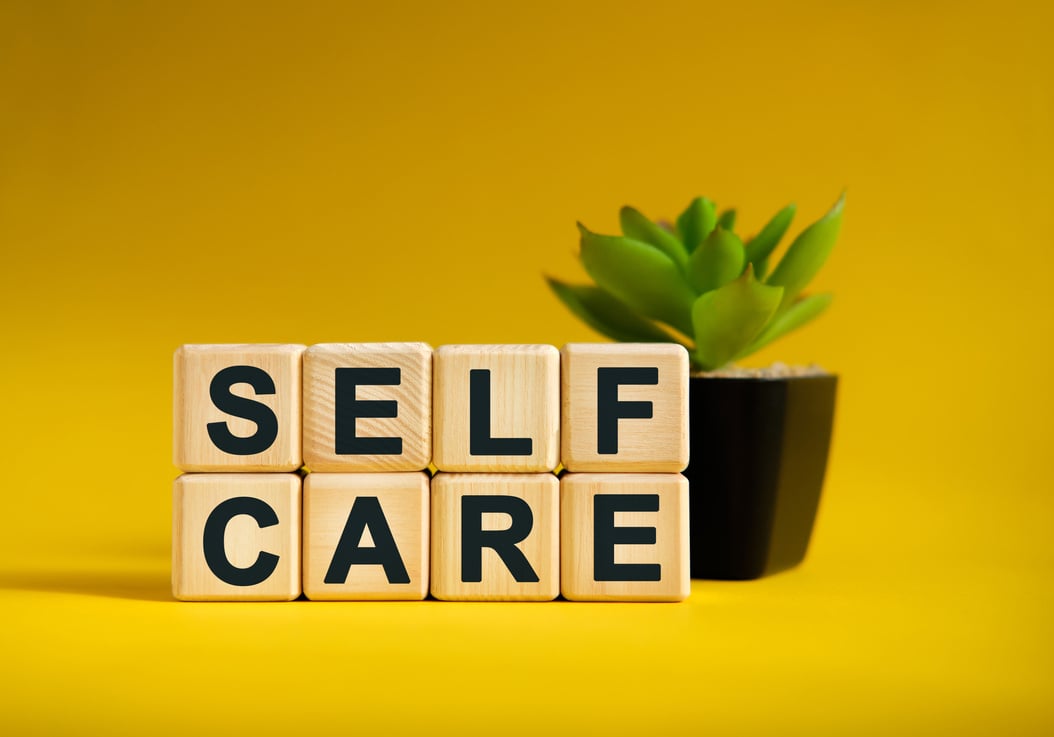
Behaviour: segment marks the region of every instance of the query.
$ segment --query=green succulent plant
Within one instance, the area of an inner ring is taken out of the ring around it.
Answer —
[[[744,242],[734,231],[736,212],[733,208],[718,214],[711,199],[696,197],[672,225],[654,222],[632,207],[623,207],[620,214],[621,235],[600,235],[579,224],[582,263],[595,285],[572,285],[547,276],[550,287],[571,311],[600,333],[622,342],[679,342],[687,347],[696,370],[713,370],[747,356],[818,316],[831,303],[831,294],[802,295],[802,291],[824,264],[839,234],[845,198],[844,192],[824,216],[799,233],[770,273],[769,260],[791,223],[797,209],[792,203],[778,212],[754,237]]]

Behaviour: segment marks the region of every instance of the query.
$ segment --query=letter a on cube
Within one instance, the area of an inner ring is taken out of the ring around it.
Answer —
[[[186,601],[279,601],[296,599],[301,593],[301,480],[297,474],[262,474],[190,474],[181,476],[174,481],[172,579],[174,597]]]
[[[429,584],[429,478],[424,472],[403,473],[309,474],[304,482],[303,584],[305,596],[313,600],[419,600],[427,597]]]
[[[567,344],[562,351],[562,403],[561,462],[570,472],[680,472],[687,467],[689,456],[688,427],[688,353],[682,345],[656,344]]]
[[[185,472],[261,472],[294,471],[302,466],[301,443],[301,356],[304,350],[303,345],[184,345],[175,352],[174,363],[174,463]]]

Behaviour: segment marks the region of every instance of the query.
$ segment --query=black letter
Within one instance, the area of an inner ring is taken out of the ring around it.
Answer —
[[[522,583],[540,581],[523,552],[516,545],[529,535],[533,527],[533,513],[526,501],[517,497],[496,495],[462,496],[461,526],[462,530],[462,567],[461,578],[463,582],[482,582],[482,549],[487,546],[495,551],[512,574],[515,581]],[[511,516],[511,525],[507,530],[489,531],[482,530],[482,516],[484,512],[495,513],[505,513]]]
[[[402,437],[356,437],[356,419],[360,417],[371,418],[396,418],[398,411],[397,402],[392,400],[356,400],[356,389],[357,385],[387,385],[396,386],[401,383],[401,368],[337,368],[335,378],[335,453],[343,455],[398,455],[402,453]]]
[[[490,434],[491,420],[490,369],[471,369],[470,374],[470,455],[495,455],[528,456],[532,454],[532,438],[492,438]]]
[[[411,582],[377,497],[357,497],[352,506],[347,521],[324,580],[325,584],[342,584],[346,582],[351,565],[382,565],[390,584],[406,584]],[[368,526],[375,546],[367,549],[358,546],[364,531]]]
[[[279,556],[265,552],[261,552],[254,563],[247,568],[238,568],[232,565],[226,556],[224,541],[225,533],[229,521],[236,516],[245,515],[253,517],[261,529],[279,524],[278,516],[266,502],[254,497],[236,497],[221,502],[210,514],[204,527],[203,542],[204,556],[209,568],[216,577],[228,584],[235,586],[252,586],[263,582],[274,572],[279,560]]]
[[[271,377],[259,367],[241,365],[224,368],[215,375],[210,384],[210,396],[214,405],[225,413],[255,422],[257,426],[257,433],[245,438],[234,436],[229,430],[225,422],[208,423],[207,428],[211,440],[220,450],[233,455],[252,455],[266,451],[274,442],[278,434],[278,421],[273,411],[262,403],[234,395],[229,391],[233,384],[248,383],[258,395],[272,395],[276,393],[275,385]]]
[[[634,368],[629,367],[615,368],[599,367],[597,376],[597,454],[618,454],[618,418],[650,419],[653,415],[652,403],[647,401],[619,402],[618,397],[619,384],[649,385],[658,385],[658,367],[648,367]]]
[[[614,559],[614,545],[619,544],[643,544],[654,545],[656,541],[656,529],[652,527],[616,527],[614,523],[615,512],[659,512],[659,494],[596,494],[594,498],[594,581],[661,581],[661,564],[615,564]]]

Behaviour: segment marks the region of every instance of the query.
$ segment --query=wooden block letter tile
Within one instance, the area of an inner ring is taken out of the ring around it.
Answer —
[[[432,480],[432,521],[431,594],[441,600],[523,600],[550,601],[559,594],[559,483],[553,474],[482,474],[438,473]]]
[[[305,595],[312,600],[420,600],[428,595],[429,525],[429,477],[421,472],[403,473],[309,474],[304,482],[303,586]]]
[[[182,471],[201,472],[295,471],[301,466],[301,356],[305,347],[300,345],[184,345],[176,351],[174,361],[174,462]]]
[[[559,462],[560,405],[559,354],[555,347],[544,345],[453,345],[439,347],[435,355],[434,408],[434,465],[444,471],[495,472],[539,472],[553,470]]]
[[[420,471],[427,467],[431,459],[432,348],[425,343],[315,344],[304,353],[303,410],[304,462],[312,472]]]
[[[626,472],[680,472],[686,468],[689,460],[688,424],[688,393],[689,363],[687,351],[679,344],[567,344],[562,351],[562,441],[561,462],[569,471]]]
[[[690,594],[688,495],[688,480],[679,474],[582,474],[568,473],[561,480],[561,582],[563,597],[576,601],[681,601]]]
[[[172,580],[174,597],[186,601],[279,601],[296,599],[301,593],[300,549],[301,545],[301,480],[297,474],[262,474],[193,474],[181,476],[174,481]]]

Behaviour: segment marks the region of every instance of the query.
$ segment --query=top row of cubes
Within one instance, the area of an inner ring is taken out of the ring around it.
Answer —
[[[617,472],[680,472],[688,465],[688,356],[684,348],[675,344],[568,344],[560,351],[550,345],[447,345],[434,350],[425,343],[343,343],[311,345],[184,345],[175,352],[174,462],[186,472],[293,471],[304,465],[316,472],[421,471],[432,463],[438,470],[457,472],[544,472],[562,465],[570,471]]]

